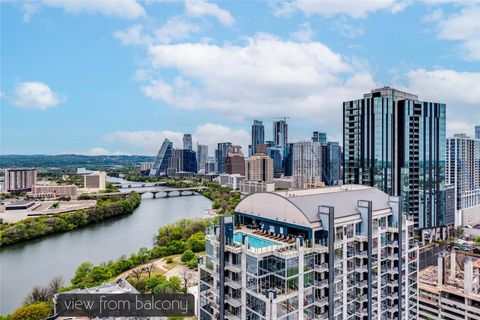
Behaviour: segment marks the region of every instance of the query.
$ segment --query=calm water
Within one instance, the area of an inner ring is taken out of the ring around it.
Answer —
[[[127,255],[137,251],[142,247],[152,247],[154,235],[160,227],[183,218],[205,217],[204,210],[211,207],[211,201],[201,196],[177,197],[162,199],[152,199],[151,194],[145,194],[143,198],[141,205],[129,216],[100,223],[66,233],[53,235],[48,237],[0,249],[0,314],[10,313],[20,306],[24,298],[34,285],[46,285],[54,276],[63,276],[67,285],[78,266],[83,262],[88,261],[95,264],[117,259],[123,254]]]

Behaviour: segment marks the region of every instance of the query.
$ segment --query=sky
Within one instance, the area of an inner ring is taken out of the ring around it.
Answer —
[[[230,141],[245,148],[249,144],[252,119],[264,120],[267,141],[272,139],[272,122],[280,117],[288,117],[290,141],[310,139],[313,130],[326,132],[330,141],[342,141],[342,102],[360,98],[372,89],[387,85],[416,94],[420,100],[447,103],[447,134],[460,133],[473,134],[475,124],[480,124],[480,1],[414,0],[326,1],[176,1],[136,0],[110,1],[43,0],[39,1],[0,1],[1,28],[0,113],[0,154],[61,154],[70,153],[94,155],[125,154],[155,155],[166,136],[180,149],[182,133],[192,133],[195,143],[207,144],[212,155],[217,142]]]

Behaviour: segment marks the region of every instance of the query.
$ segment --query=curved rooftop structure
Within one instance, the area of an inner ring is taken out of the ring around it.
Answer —
[[[358,201],[364,200],[368,200],[372,201],[372,212],[381,210],[390,209],[389,196],[381,190],[372,187],[357,185],[346,185],[340,186],[293,191],[286,191],[269,193],[265,192],[252,194],[244,198],[237,206],[235,211],[238,213],[290,224],[308,227],[312,227],[320,223],[320,218],[318,214],[318,206],[330,206],[334,207],[334,218],[340,218],[360,214],[358,207]]]

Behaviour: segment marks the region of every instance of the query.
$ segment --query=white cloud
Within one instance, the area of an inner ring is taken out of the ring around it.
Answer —
[[[269,117],[273,115],[291,115],[297,118],[339,127],[341,123],[338,113],[342,101],[358,96],[358,92],[365,92],[375,86],[372,76],[363,69],[362,64],[342,56],[319,42],[300,43],[291,41],[284,41],[269,35],[260,34],[247,39],[243,46],[226,44],[222,46],[200,43],[185,43],[173,45],[158,45],[149,47],[150,60],[154,70],[161,73],[163,69],[176,70],[179,74],[172,82],[161,78],[151,81],[142,87],[144,93],[152,99],[162,101],[170,105],[191,110],[208,109],[216,111],[231,118]]]
[[[59,97],[59,95],[52,91],[49,86],[44,83],[40,82],[24,82],[17,85],[14,92],[15,96],[13,103],[17,106],[23,108],[29,108],[45,110],[51,107],[58,105],[63,99]]]
[[[149,42],[149,37],[144,35],[143,34],[143,26],[138,24],[132,26],[124,31],[119,30],[114,32],[114,37],[118,39],[123,45],[140,45],[145,44]]]
[[[140,148],[145,154],[154,155],[157,153],[164,139],[167,138],[173,142],[175,148],[182,148],[183,144],[183,133],[179,132],[166,130],[160,131],[142,130],[144,131],[119,131],[108,134],[103,137],[103,140],[110,143],[119,143],[129,147]],[[229,141],[235,144],[241,145],[246,149],[250,138],[248,133],[244,130],[234,130],[223,125],[207,123],[208,124],[199,125],[192,134],[194,144],[199,143],[208,145],[210,154],[213,154],[213,150],[216,149],[218,142]]]
[[[86,153],[84,154],[93,156],[108,155],[127,155],[127,153],[122,152],[118,151],[114,152],[111,152],[103,148],[99,147],[94,147],[86,152]]]
[[[23,12],[22,21],[27,23],[30,22],[32,16],[39,12],[39,5],[35,3],[31,2],[27,2],[23,4],[21,8],[22,12]]]
[[[460,72],[452,70],[435,70],[415,69],[408,72],[406,76],[408,84],[404,89],[408,91],[419,95],[419,100],[446,103],[447,107],[447,130],[449,133],[458,132],[470,133],[474,125],[480,123],[480,72]]]
[[[79,14],[85,12],[89,14],[101,14],[107,16],[128,19],[135,19],[146,15],[144,8],[135,0],[96,0],[92,1],[78,0],[44,0],[43,5],[51,7],[55,7],[64,9],[67,12],[71,14]]]
[[[183,40],[189,37],[192,33],[196,33],[201,30],[198,26],[191,23],[183,19],[178,17],[173,18],[168,20],[162,27],[158,28],[155,32],[156,39],[161,43],[165,43],[167,44],[175,40]]]
[[[471,60],[480,60],[480,6],[466,6],[456,13],[442,18],[442,16],[438,13],[432,17],[432,15],[427,16],[426,19],[437,18],[437,23],[436,27],[438,32],[437,34],[437,38],[441,39],[461,42],[461,46],[464,52],[464,58]]]
[[[380,10],[387,10],[393,13],[401,11],[411,2],[407,0],[400,1],[392,0],[371,0],[367,1],[349,0],[333,0],[311,1],[298,0],[296,1],[276,1],[271,2],[274,15],[279,16],[289,16],[298,9],[308,16],[313,15],[319,15],[329,17],[337,15],[346,15],[356,19],[360,18],[364,18],[370,13]]]
[[[340,17],[340,18],[335,20],[332,24],[332,30],[338,32],[343,36],[349,38],[356,38],[363,35],[365,32],[363,25],[356,23],[358,24],[353,24],[347,21],[349,20],[344,17]]]
[[[303,42],[307,42],[311,41],[313,36],[314,36],[314,32],[311,27],[309,21],[305,23],[301,24],[299,29],[291,34],[293,38],[297,39],[299,41]]]
[[[208,16],[212,16],[216,18],[224,25],[229,26],[233,25],[235,20],[229,11],[221,8],[216,4],[205,1],[200,1],[187,0],[185,3],[187,14],[190,16],[197,17]]]

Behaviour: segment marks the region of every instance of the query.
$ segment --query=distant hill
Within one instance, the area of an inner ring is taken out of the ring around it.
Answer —
[[[79,167],[86,167],[89,169],[100,169],[105,167],[109,167],[117,165],[123,165],[137,164],[141,162],[153,162],[155,157],[149,156],[130,155],[92,156],[69,154],[64,154],[62,155],[0,155],[0,168],[19,167],[52,168],[58,167],[71,169]]]

